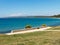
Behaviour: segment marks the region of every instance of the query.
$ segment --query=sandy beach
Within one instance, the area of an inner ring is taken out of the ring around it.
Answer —
[[[12,35],[17,34],[21,34],[33,32],[40,31],[46,31],[46,29],[49,29],[53,27],[47,27],[45,28],[35,29],[31,30],[27,30],[23,31],[13,32],[13,31],[10,33],[6,33],[6,35]]]

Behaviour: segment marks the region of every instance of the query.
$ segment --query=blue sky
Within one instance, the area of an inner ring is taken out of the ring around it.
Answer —
[[[0,0],[0,17],[4,17],[17,16],[30,16],[34,15],[32,16],[37,15],[45,15],[43,16],[48,15],[60,14],[60,0]]]

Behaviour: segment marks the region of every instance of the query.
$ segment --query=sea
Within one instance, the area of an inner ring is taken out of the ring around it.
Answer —
[[[13,17],[11,18],[0,18],[0,33],[8,33],[12,31],[12,30],[16,30],[25,29],[26,24],[27,25],[31,25],[34,29],[34,27],[38,28],[36,27],[41,27],[42,24],[46,24],[48,26],[60,26],[60,18],[50,18],[46,17],[48,18],[44,18],[38,17],[40,18],[36,17],[38,18],[32,17],[33,18],[29,17],[16,17],[18,18]]]

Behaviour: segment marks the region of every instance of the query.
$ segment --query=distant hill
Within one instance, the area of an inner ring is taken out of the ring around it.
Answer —
[[[60,14],[52,16],[53,17],[60,17]]]

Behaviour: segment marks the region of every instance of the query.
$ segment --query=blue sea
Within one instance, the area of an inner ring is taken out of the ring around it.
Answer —
[[[15,18],[0,18],[0,33],[7,33],[11,31],[12,30],[21,29],[25,29],[23,28],[27,25],[31,25],[33,27],[41,27],[42,24],[46,24],[48,26],[60,26],[60,18],[32,18],[22,17],[19,17]]]

